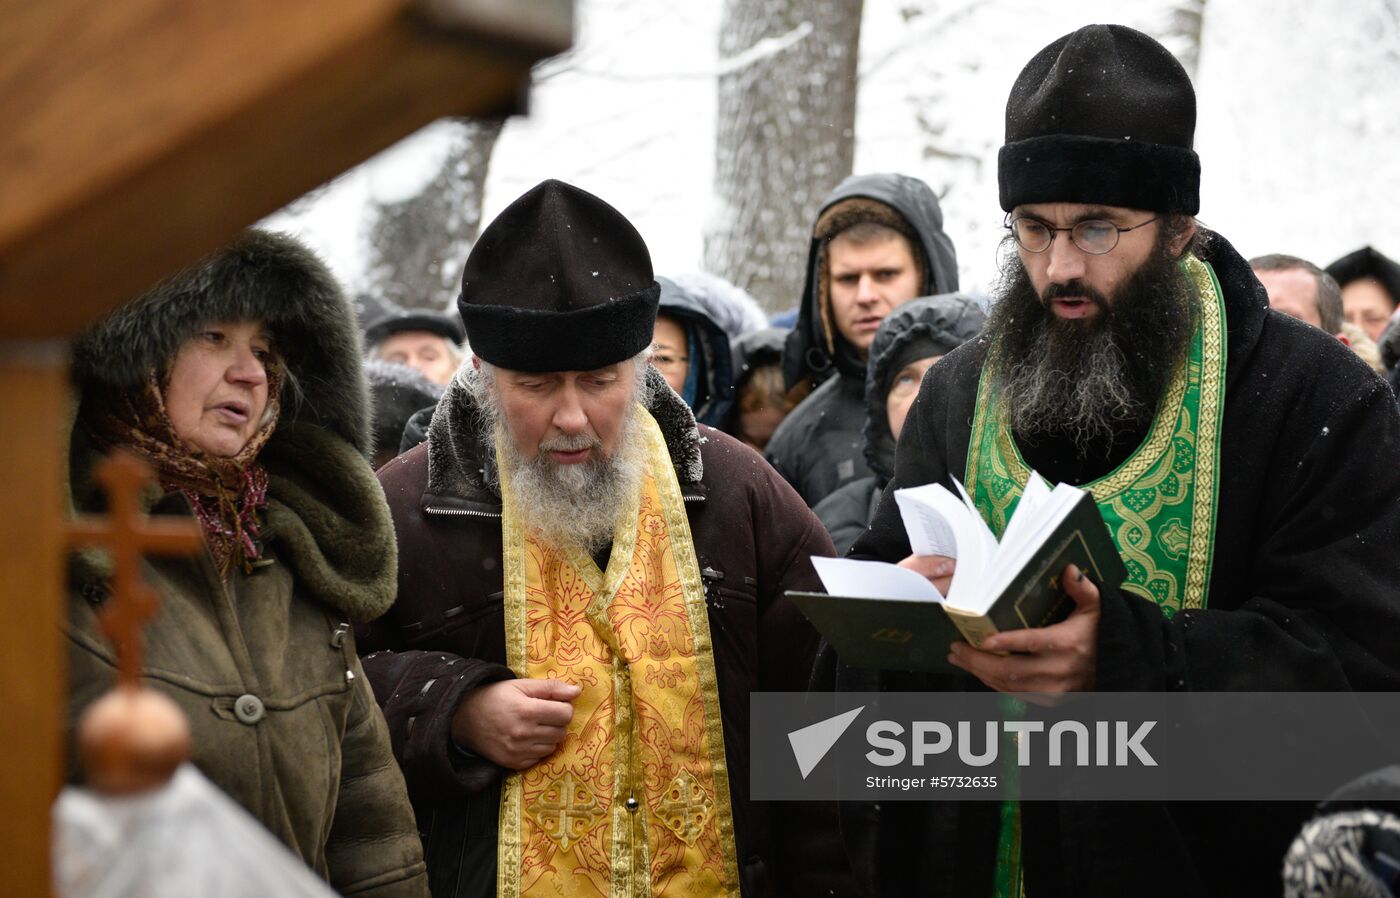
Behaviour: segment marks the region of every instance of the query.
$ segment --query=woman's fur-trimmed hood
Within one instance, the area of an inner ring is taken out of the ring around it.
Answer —
[[[125,392],[140,387],[151,368],[168,364],[182,344],[203,326],[218,321],[259,320],[265,322],[298,388],[284,389],[278,430],[298,422],[329,428],[367,457],[370,450],[368,397],[361,365],[361,339],[353,309],[331,272],[315,254],[290,236],[250,229],[232,243],[113,312],[73,341],[73,377],[81,395],[98,386]]]
[[[353,621],[368,621],[385,612],[395,598],[397,552],[387,502],[366,460],[370,451],[369,404],[356,317],[334,277],[316,255],[289,236],[249,230],[234,242],[113,312],[73,342],[73,373],[79,403],[102,401],[104,392],[140,390],[151,368],[167,365],[183,343],[204,326],[217,321],[256,320],[265,322],[296,386],[284,386],[277,428],[257,459],[270,475],[264,535],[277,541],[279,558],[288,566],[307,595],[345,613]],[[76,425],[70,444],[70,504],[87,509],[95,494],[90,475],[98,452],[82,426]],[[74,555],[70,576],[79,590],[107,580],[111,568],[99,553],[81,550]],[[147,500],[159,500],[157,490]]]

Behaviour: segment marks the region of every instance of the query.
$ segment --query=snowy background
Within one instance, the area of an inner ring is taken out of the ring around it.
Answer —
[[[1323,264],[1367,242],[1400,259],[1400,0],[1206,0],[1198,51],[1175,31],[1174,11],[1191,3],[1137,0],[1055,3],[1042,0],[866,0],[862,19],[854,172],[898,171],[924,178],[943,199],[948,231],[957,245],[964,288],[985,289],[993,277],[1002,216],[997,202],[995,164],[1007,93],[1019,69],[1042,46],[1085,23],[1117,21],[1157,35],[1194,72],[1199,108],[1196,148],[1203,161],[1201,221],[1227,236],[1246,257],[1267,252],[1289,252]],[[658,274],[699,270],[705,227],[713,213],[720,0],[667,4],[628,0],[578,0],[575,51],[540,68],[528,116],[509,120],[495,148],[485,185],[484,221],[547,176],[570,181],[603,197],[629,217],[648,241]],[[434,175],[446,152],[446,128],[435,124],[263,223],[295,232],[319,249],[352,291],[366,284],[367,236],[378,204],[411,197]]]

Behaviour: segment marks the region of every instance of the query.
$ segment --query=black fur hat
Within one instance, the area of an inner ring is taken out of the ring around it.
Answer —
[[[1338,284],[1344,287],[1356,280],[1368,277],[1376,279],[1390,296],[1393,303],[1400,306],[1400,265],[1369,245],[1345,255],[1328,265],[1325,270],[1337,280]]]
[[[407,331],[422,331],[440,335],[459,347],[465,339],[465,332],[456,311],[450,313],[420,308],[410,309],[385,305],[366,321],[364,334],[366,346],[372,348],[392,335]]]
[[[546,180],[513,202],[483,231],[465,263],[458,305],[473,353],[495,366],[522,371],[583,371],[597,369],[637,355],[651,343],[660,289],[654,278],[650,255],[639,233],[618,211],[594,195],[557,180]]]
[[[1199,209],[1200,163],[1192,145],[1197,112],[1194,90],[1184,69],[1168,50],[1148,35],[1121,25],[1089,25],[1055,41],[1035,55],[1018,76],[1007,102],[1005,144],[998,155],[999,197],[1005,212],[1025,203],[1062,202],[1098,204],[1194,215]]]
[[[367,457],[370,450],[368,398],[361,362],[361,342],[354,311],[331,272],[314,253],[289,235],[250,230],[228,245],[119,308],[74,339],[72,350],[73,380],[84,394],[93,387],[125,392],[142,386],[150,370],[168,365],[182,344],[204,326],[215,321],[264,321],[300,390],[284,390],[278,428],[300,422],[330,428]]]

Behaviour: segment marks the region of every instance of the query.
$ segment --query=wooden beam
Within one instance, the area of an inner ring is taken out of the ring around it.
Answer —
[[[18,110],[0,131],[0,334],[29,338],[65,335],[189,261],[217,247],[240,229],[434,119],[448,115],[497,115],[520,108],[531,64],[561,46],[546,46],[560,31],[532,40],[446,32],[430,26],[409,0],[233,0],[218,4],[139,0],[94,4],[81,0],[49,0],[21,6],[17,22],[0,22],[0,32],[26,38],[0,47],[0,108]]]
[[[61,526],[63,462],[67,455],[60,445],[66,411],[66,347],[60,343],[26,344],[0,341],[0,480],[4,509],[0,516],[0,609],[4,609],[3,648],[0,652],[0,708],[4,709],[7,736],[0,741],[0,854],[4,895],[49,895],[49,810],[63,779],[62,723],[67,705],[63,627],[66,616],[63,585],[64,534]]]

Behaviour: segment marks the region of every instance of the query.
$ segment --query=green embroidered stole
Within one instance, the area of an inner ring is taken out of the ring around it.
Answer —
[[[1122,588],[1155,602],[1169,618],[1182,608],[1204,608],[1212,558],[1226,361],[1225,316],[1221,287],[1210,265],[1190,255],[1181,263],[1200,298],[1200,316],[1187,357],[1173,374],[1146,440],[1126,461],[1108,475],[1083,486],[1092,492],[1128,571]],[[1031,473],[1014,442],[989,359],[980,380],[968,453],[965,487],[994,533],[1001,536]],[[1002,807],[995,895],[999,898],[1014,898],[1021,895],[1020,802],[1008,800]]]

